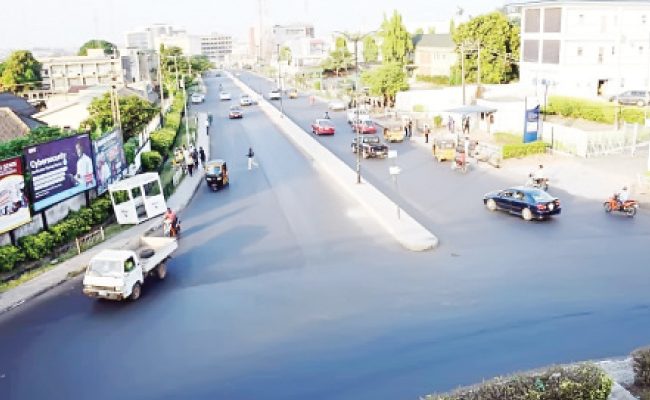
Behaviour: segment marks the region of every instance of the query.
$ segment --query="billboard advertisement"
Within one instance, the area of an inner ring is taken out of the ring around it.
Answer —
[[[116,130],[93,142],[93,149],[95,164],[95,175],[97,179],[97,193],[100,195],[107,191],[109,184],[119,181],[122,177],[123,172],[127,167],[123,145],[122,136],[118,130]]]
[[[93,167],[90,138],[88,134],[83,134],[25,148],[25,160],[31,174],[31,184],[34,211],[39,211],[68,198],[83,192],[96,186],[96,180]]]
[[[25,193],[25,189],[21,157],[9,158],[11,159],[0,160],[0,233],[4,233],[31,221],[28,199]]]

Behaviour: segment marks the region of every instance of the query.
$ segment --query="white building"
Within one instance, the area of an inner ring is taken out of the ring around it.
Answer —
[[[201,55],[201,40],[199,36],[188,34],[187,30],[174,28],[171,24],[155,24],[150,26],[141,28],[125,33],[126,47],[144,50],[152,50],[159,51],[161,44],[167,47],[180,47],[185,55]]]
[[[314,29],[313,25],[309,24],[295,23],[297,24],[281,25],[274,25],[271,30],[271,43],[269,43],[270,47],[270,53],[273,58],[277,58],[277,50],[278,46],[290,41],[306,38],[314,38]],[[269,52],[265,51],[266,56],[268,57]],[[262,46],[266,48],[266,45]]]
[[[115,83],[120,85],[124,83],[124,75],[122,63],[124,57],[115,58],[104,54],[103,49],[88,49],[88,56],[73,56],[42,58],[38,60],[42,65],[42,69],[41,74],[43,82],[49,89],[52,93],[64,93],[69,91],[74,87],[83,87],[92,86],[100,84],[110,84]]]
[[[536,86],[540,98],[547,88],[549,93],[586,97],[616,94],[624,90],[637,89],[646,89],[650,87],[650,2],[645,0],[542,0],[510,5],[521,14],[521,45],[520,78],[522,84]]]
[[[125,83],[145,82],[158,82],[158,53],[153,50],[133,48],[125,48],[117,50],[122,58],[122,64]]]
[[[208,57],[213,62],[224,62],[233,51],[233,43],[232,36],[213,33],[209,35],[201,36],[200,39],[201,54]]]
[[[329,51],[330,43],[324,39],[318,38],[300,38],[286,41],[281,45],[290,48],[291,56],[290,65],[297,68],[319,66],[323,60],[329,56]]]

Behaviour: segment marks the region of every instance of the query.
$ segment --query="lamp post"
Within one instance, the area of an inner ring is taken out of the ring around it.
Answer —
[[[356,153],[356,178],[357,184],[361,184],[361,152],[360,125],[356,123],[359,119],[359,93],[358,89],[359,85],[358,54],[358,42],[364,39],[365,37],[373,35],[377,31],[373,31],[365,33],[352,33],[336,31],[334,32],[344,37],[348,41],[352,41],[354,45],[355,77],[354,90],[353,94],[355,99],[356,109],[356,121],[352,121],[357,125],[355,128],[357,150]]]
[[[460,44],[461,56],[461,73],[462,95],[462,99],[463,105],[466,105],[466,91],[465,68],[465,53],[477,51],[477,90],[480,95],[481,77],[480,57],[481,51],[481,46],[480,41],[472,42],[466,41]]]

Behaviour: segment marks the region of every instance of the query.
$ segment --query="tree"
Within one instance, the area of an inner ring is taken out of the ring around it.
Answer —
[[[5,68],[5,64],[4,62],[0,62],[0,77],[1,77]]]
[[[402,64],[395,62],[391,63],[385,63],[379,67],[371,71],[364,72],[362,75],[362,82],[369,86],[370,94],[374,96],[382,96],[387,104],[393,106],[397,92],[408,89],[407,77]]]
[[[383,38],[382,51],[383,61],[386,63],[397,63],[403,66],[407,64],[409,55],[413,48],[411,36],[404,25],[400,14],[394,10],[392,17],[389,19],[384,18],[381,28],[381,34]]]
[[[480,43],[481,49],[480,55],[481,75],[481,82],[488,83],[496,83],[509,82],[518,78],[518,69],[510,60],[519,58],[519,27],[512,24],[503,13],[494,12],[476,17],[458,26],[452,36],[459,50],[462,43]],[[477,82],[477,52],[473,51],[466,53],[465,66],[466,79]],[[457,70],[452,73],[460,72],[460,50],[459,53],[459,61],[452,69]]]
[[[424,30],[421,26],[420,28],[417,28],[415,32],[416,35],[421,34],[419,35],[424,34]]]
[[[148,101],[136,96],[119,97],[119,106],[124,142],[141,131],[152,118],[159,112],[158,108]],[[95,98],[88,107],[89,117],[81,123],[80,128],[87,129],[100,134],[108,131],[113,128],[114,124],[112,114],[110,94],[106,92],[103,96]]]
[[[290,48],[286,46],[282,46],[280,50],[279,57],[281,61],[286,61],[288,65],[289,64],[291,63],[292,57],[292,53]]]
[[[78,53],[79,56],[86,56],[88,52],[88,49],[103,49],[104,53],[108,55],[113,54],[117,47],[112,43],[105,40],[97,39],[93,39],[84,43],[79,50]]]
[[[374,38],[371,36],[365,36],[363,39],[363,58],[366,63],[374,63],[378,61],[379,50],[376,43]]]
[[[7,90],[14,92],[20,92],[24,90],[36,86],[29,83],[38,83],[41,79],[41,64],[35,59],[30,51],[24,50],[19,50],[12,53],[4,63],[2,74],[0,77],[0,86]]]
[[[324,61],[322,67],[327,70],[335,71],[337,76],[339,76],[339,71],[343,69],[347,70],[354,62],[354,58],[348,49],[346,40],[342,37],[338,37],[335,42],[335,49],[330,54],[329,58]]]
[[[430,34],[434,34],[436,33],[436,29],[435,26],[432,26],[428,28],[428,32],[426,33]]]

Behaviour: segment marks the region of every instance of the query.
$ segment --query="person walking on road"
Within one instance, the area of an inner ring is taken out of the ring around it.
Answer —
[[[191,177],[193,173],[194,161],[192,157],[192,154],[188,149],[184,150],[184,156],[186,167],[190,176]]]
[[[412,136],[413,123],[412,120],[409,119],[408,126],[408,137],[411,138]]]
[[[464,120],[463,131],[464,135],[466,133],[468,136],[470,133],[470,118],[468,115]]]
[[[199,147],[199,154],[201,165],[204,169],[205,168],[206,156],[205,152],[203,148],[204,147]]]
[[[430,128],[429,128],[428,124],[424,126],[424,129],[425,143],[429,143]]]
[[[246,155],[248,159],[248,170],[251,170],[253,166],[257,167],[259,165],[255,162],[254,157],[254,153],[252,148],[250,146],[247,154],[248,155]]]
[[[198,171],[199,165],[199,156],[198,152],[196,148],[193,148],[192,152],[191,154],[194,165],[194,170],[197,171]]]

